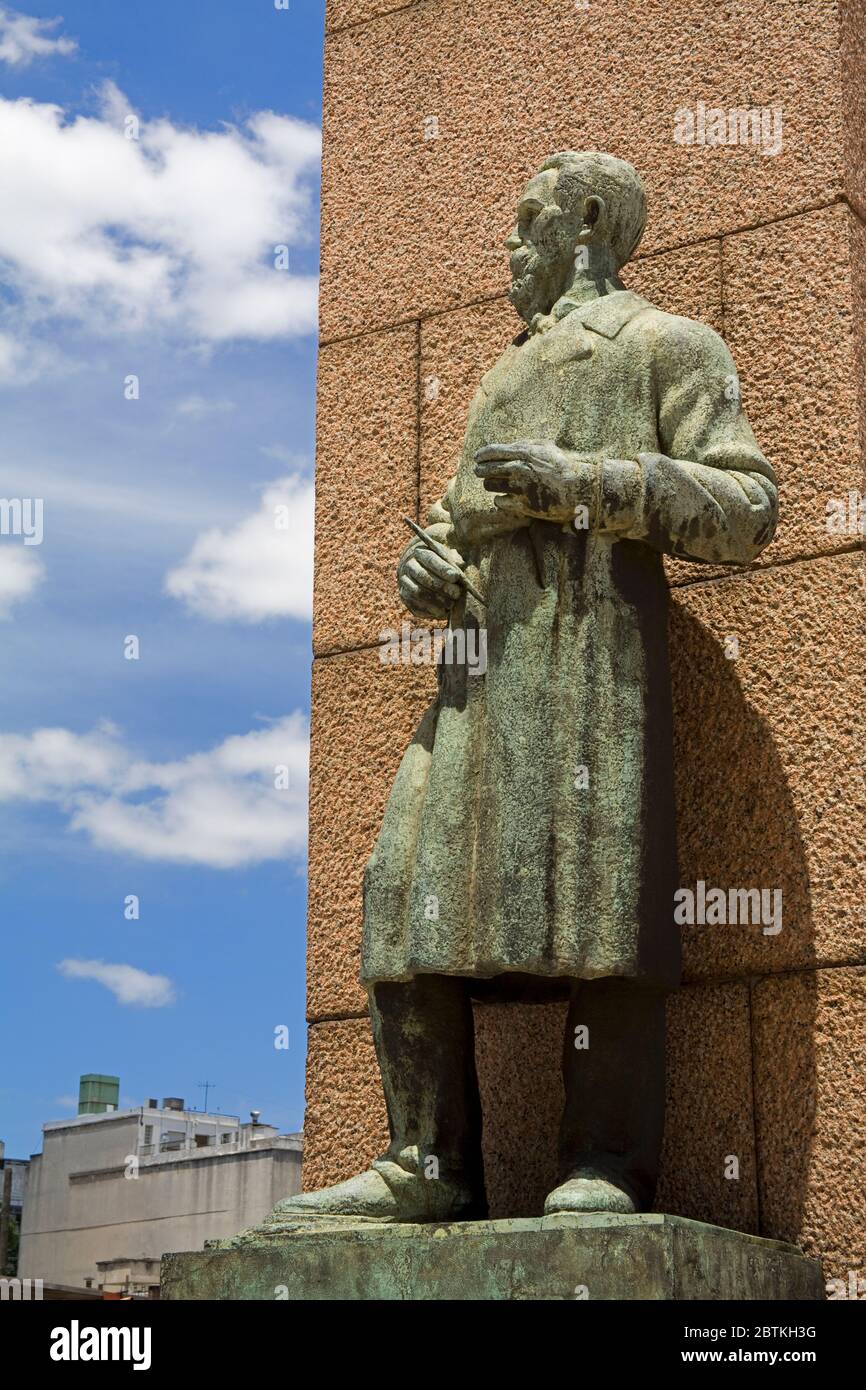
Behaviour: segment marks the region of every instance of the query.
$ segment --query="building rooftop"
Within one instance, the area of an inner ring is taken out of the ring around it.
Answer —
[[[131,1116],[152,1115],[160,1117],[171,1115],[185,1120],[206,1123],[217,1123],[232,1127],[240,1127],[241,1121],[239,1116],[217,1112],[206,1112],[198,1110],[182,1110],[171,1107],[141,1105],[89,1114],[77,1114],[64,1119],[45,1122],[42,1127],[44,1131],[76,1127],[113,1121]]]

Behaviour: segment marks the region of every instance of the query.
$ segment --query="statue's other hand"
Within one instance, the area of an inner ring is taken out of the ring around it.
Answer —
[[[459,574],[465,564],[463,557],[453,548],[445,546],[441,535],[450,529],[446,526],[438,523],[427,528],[427,532],[446,549],[449,559],[445,560],[420,543],[410,547],[405,553],[398,568],[398,586],[402,603],[417,616],[446,618],[455,600],[461,596],[463,589],[459,581]]]
[[[479,449],[475,455],[475,474],[483,480],[485,490],[503,495],[495,497],[496,508],[505,512],[553,521],[571,521],[578,505],[591,506],[597,485],[598,465],[591,459],[567,452],[549,441],[518,441],[505,444],[492,444]]]

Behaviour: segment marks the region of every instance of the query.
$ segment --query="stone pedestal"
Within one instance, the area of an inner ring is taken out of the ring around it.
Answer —
[[[674,1216],[593,1214],[459,1223],[438,1226],[412,1225],[310,1229],[308,1225],[280,1238],[265,1238],[233,1248],[167,1255],[162,1260],[161,1298],[177,1300],[821,1300],[825,1294],[820,1262],[807,1258],[794,1246]]]

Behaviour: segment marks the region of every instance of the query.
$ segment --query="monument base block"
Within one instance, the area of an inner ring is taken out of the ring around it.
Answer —
[[[824,1286],[820,1262],[805,1257],[797,1247],[674,1216],[655,1214],[625,1216],[602,1213],[429,1225],[299,1227],[289,1235],[255,1237],[236,1247],[166,1255],[162,1259],[161,1298],[172,1300],[788,1300],[823,1300]]]

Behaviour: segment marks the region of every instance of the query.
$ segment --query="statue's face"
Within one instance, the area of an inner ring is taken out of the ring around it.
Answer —
[[[558,175],[558,170],[545,170],[530,180],[519,202],[516,223],[505,243],[509,251],[512,283],[509,295],[510,301],[528,324],[537,313],[547,313],[566,288],[573,261],[577,232],[572,219],[557,203],[554,196]]]

